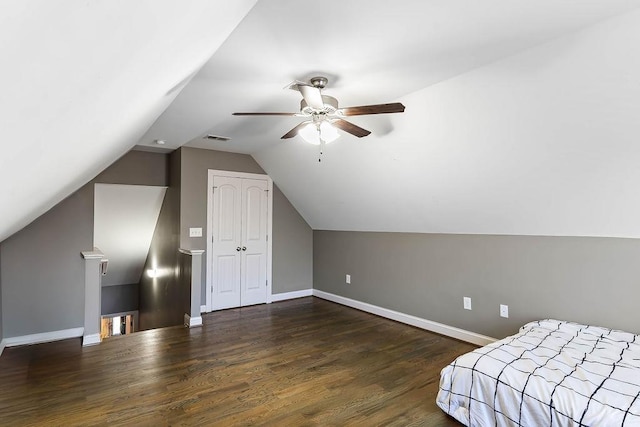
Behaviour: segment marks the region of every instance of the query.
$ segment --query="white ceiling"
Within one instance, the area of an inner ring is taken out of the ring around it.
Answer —
[[[212,144],[200,140],[207,132],[232,137],[233,143],[213,145],[219,149],[251,153],[279,144],[279,138],[298,122],[297,118],[243,118],[230,116],[233,111],[298,111],[300,94],[282,88],[295,79],[304,80],[319,73],[331,79],[325,93],[338,97],[342,106],[390,102],[398,98],[587,26],[639,6],[640,0],[545,0],[527,1],[491,0],[479,2],[472,0],[404,0],[391,4],[384,0],[324,0],[318,10],[301,8],[298,0],[261,0],[141,140],[141,144],[151,144],[158,139],[166,140],[171,148],[191,141],[190,145],[211,148]],[[377,134],[389,132],[389,118],[380,116],[370,122]]]
[[[326,229],[499,234],[640,237],[640,119],[640,52],[635,47],[640,41],[640,9],[554,41],[528,50],[400,98],[408,111],[391,119],[393,131],[385,136],[373,135],[362,141],[339,140],[328,147],[321,166],[315,160],[315,148],[293,140],[254,154],[314,228]]]
[[[8,2],[15,13],[0,16],[0,55],[14,67],[0,69],[8,98],[0,100],[0,115],[11,124],[0,128],[7,150],[0,159],[0,205],[13,207],[0,213],[0,240],[37,216],[135,144],[152,146],[156,139],[166,140],[170,149],[184,144],[252,154],[314,229],[640,237],[640,201],[633,184],[640,181],[637,114],[640,106],[638,42],[640,38],[640,0],[486,0],[397,1],[367,0],[304,2],[289,0],[259,0],[234,31],[233,27],[255,2],[167,1],[90,2],[72,1]],[[353,118],[353,122],[374,132],[362,140],[346,135],[327,147],[322,164],[317,163],[317,149],[295,138],[284,142],[278,138],[299,122],[299,118],[251,118],[230,116],[233,111],[296,111],[300,95],[282,88],[294,79],[305,79],[319,73],[330,78],[326,93],[337,97],[343,106],[400,101],[408,107],[405,114]],[[233,138],[227,143],[203,141],[201,137],[208,132]],[[47,176],[47,191],[42,191],[40,176]],[[26,180],[16,191],[16,176]],[[188,83],[180,93],[180,81]],[[210,56],[203,68],[189,79]]]
[[[26,225],[84,184],[133,147],[189,80],[211,56],[255,3],[255,0],[109,0],[3,0],[0,6],[0,147],[0,241]]]
[[[322,3],[322,11],[303,10],[294,0],[260,1],[142,139],[142,144],[165,138],[171,146],[184,145],[250,153],[272,177],[314,229],[471,233],[640,237],[640,200],[633,184],[640,182],[637,115],[640,108],[638,84],[640,28],[639,1],[428,1],[387,2],[379,0]],[[231,117],[232,111],[296,111],[300,95],[282,88],[293,79],[304,79],[319,73],[331,78],[326,93],[338,97],[342,106],[402,101],[407,109],[405,114],[351,118],[374,134],[361,140],[345,135],[327,148],[322,165],[317,163],[317,149],[296,139],[283,141],[278,138],[299,122],[299,118],[259,117]],[[233,138],[227,143],[205,141],[201,136],[209,132]]]

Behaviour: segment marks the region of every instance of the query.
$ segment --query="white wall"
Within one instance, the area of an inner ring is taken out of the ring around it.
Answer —
[[[166,191],[166,187],[142,186],[136,185],[95,184],[94,195],[94,246],[100,249],[109,260],[108,271],[102,279],[102,286],[116,285],[138,284],[142,274]]]

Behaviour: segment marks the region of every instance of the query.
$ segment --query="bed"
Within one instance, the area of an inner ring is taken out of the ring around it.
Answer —
[[[441,409],[463,424],[472,426],[640,426],[640,335],[599,327],[549,319],[529,323],[523,326],[517,334],[460,356],[442,370],[439,391],[436,402]]]

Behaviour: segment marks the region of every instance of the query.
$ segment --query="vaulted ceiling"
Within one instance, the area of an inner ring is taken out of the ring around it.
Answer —
[[[236,1],[56,1],[19,1],[3,3],[0,19],[0,53],[7,66],[0,69],[4,89],[0,104],[2,155],[0,159],[0,241],[77,188],[135,144],[153,146],[156,139],[166,140],[169,148],[187,145],[252,154],[314,229],[640,237],[639,149],[640,73],[640,0],[433,1],[329,0],[318,3],[283,0]],[[330,78],[325,93],[337,97],[343,106],[401,101],[407,108],[404,114],[352,118],[353,122],[374,132],[361,140],[346,134],[326,148],[320,164],[317,149],[298,138],[282,141],[280,137],[299,122],[299,117],[231,117],[233,111],[297,111],[301,95],[282,88],[294,79],[306,79],[319,73]],[[227,143],[201,139],[208,132],[233,138]]]
[[[7,0],[0,3],[0,148],[0,241],[26,225],[84,184],[132,148],[146,131],[220,46],[257,0],[109,0]]]

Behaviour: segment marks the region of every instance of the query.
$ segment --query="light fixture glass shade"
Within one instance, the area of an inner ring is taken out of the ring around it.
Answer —
[[[320,145],[320,133],[325,143],[330,143],[337,139],[340,135],[335,127],[333,127],[329,122],[323,121],[320,125],[319,132],[315,123],[310,123],[301,129],[298,133],[305,141],[311,144],[316,145]]]

